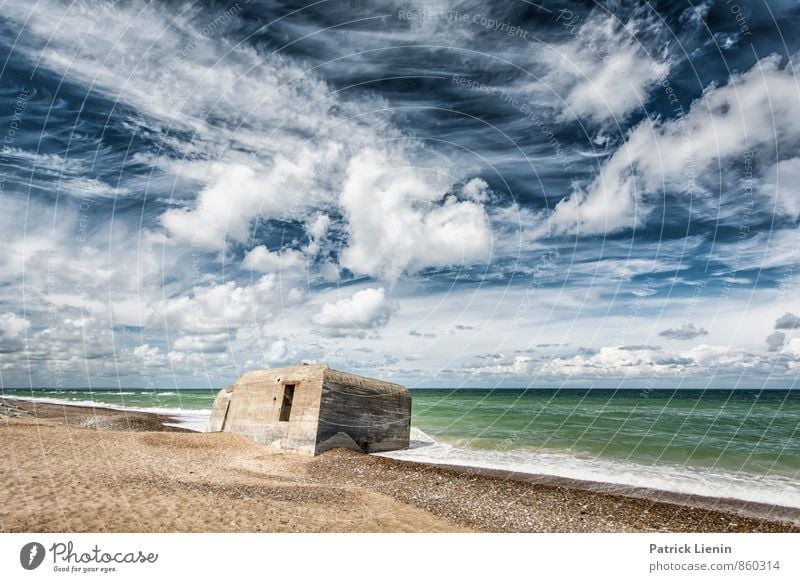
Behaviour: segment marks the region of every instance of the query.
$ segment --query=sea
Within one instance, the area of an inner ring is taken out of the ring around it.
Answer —
[[[475,467],[703,496],[795,508],[800,508],[800,390],[661,390],[547,389],[493,390],[489,389],[412,389],[412,441],[410,449],[381,455],[427,463]],[[203,431],[217,390],[201,389],[4,390],[2,396],[56,403],[99,406],[162,413],[174,417],[174,425]]]

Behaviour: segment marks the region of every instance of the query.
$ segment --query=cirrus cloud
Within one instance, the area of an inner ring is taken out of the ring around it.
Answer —
[[[800,119],[796,113],[800,95],[792,67],[784,63],[779,55],[772,55],[759,61],[747,71],[732,76],[724,86],[713,84],[707,87],[702,96],[693,102],[688,112],[674,120],[662,121],[645,120],[631,130],[624,144],[618,148],[586,188],[578,189],[558,203],[550,216],[551,226],[558,232],[588,235],[609,233],[640,226],[645,222],[664,189],[695,194],[700,190],[695,179],[704,173],[715,160],[724,160],[750,153],[758,148],[796,145],[800,140]],[[793,212],[793,206],[784,205]]]

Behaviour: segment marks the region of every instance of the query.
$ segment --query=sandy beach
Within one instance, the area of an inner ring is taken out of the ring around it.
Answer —
[[[227,433],[195,433],[162,424],[171,420],[156,414],[0,400],[0,432],[5,449],[0,487],[0,530],[7,532],[603,532],[799,532],[800,510],[762,507],[726,501],[620,489],[610,492],[601,485],[463,468],[440,467],[334,450],[314,458],[274,452],[242,437]]]

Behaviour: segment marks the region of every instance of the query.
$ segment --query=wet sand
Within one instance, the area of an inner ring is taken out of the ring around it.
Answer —
[[[336,450],[313,458],[277,453],[242,437],[225,433],[202,434],[162,425],[173,419],[155,414],[0,400],[0,437],[5,446],[0,487],[0,530],[7,532],[425,532],[487,531],[492,532],[631,532],[642,531],[737,532],[798,532],[798,510],[762,507],[730,501],[662,495],[641,490],[602,490],[610,486],[465,468],[440,467]]]

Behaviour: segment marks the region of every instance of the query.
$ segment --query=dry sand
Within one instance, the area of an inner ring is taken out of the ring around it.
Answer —
[[[8,532],[302,532],[603,531],[681,531],[704,532],[733,531],[800,531],[800,527],[775,519],[746,518],[733,513],[586,490],[576,486],[527,482],[465,469],[435,467],[336,450],[314,458],[277,453],[237,435],[225,433],[199,434],[161,425],[167,418],[151,414],[23,402],[0,402],[0,433],[4,447],[0,494],[0,530]]]

